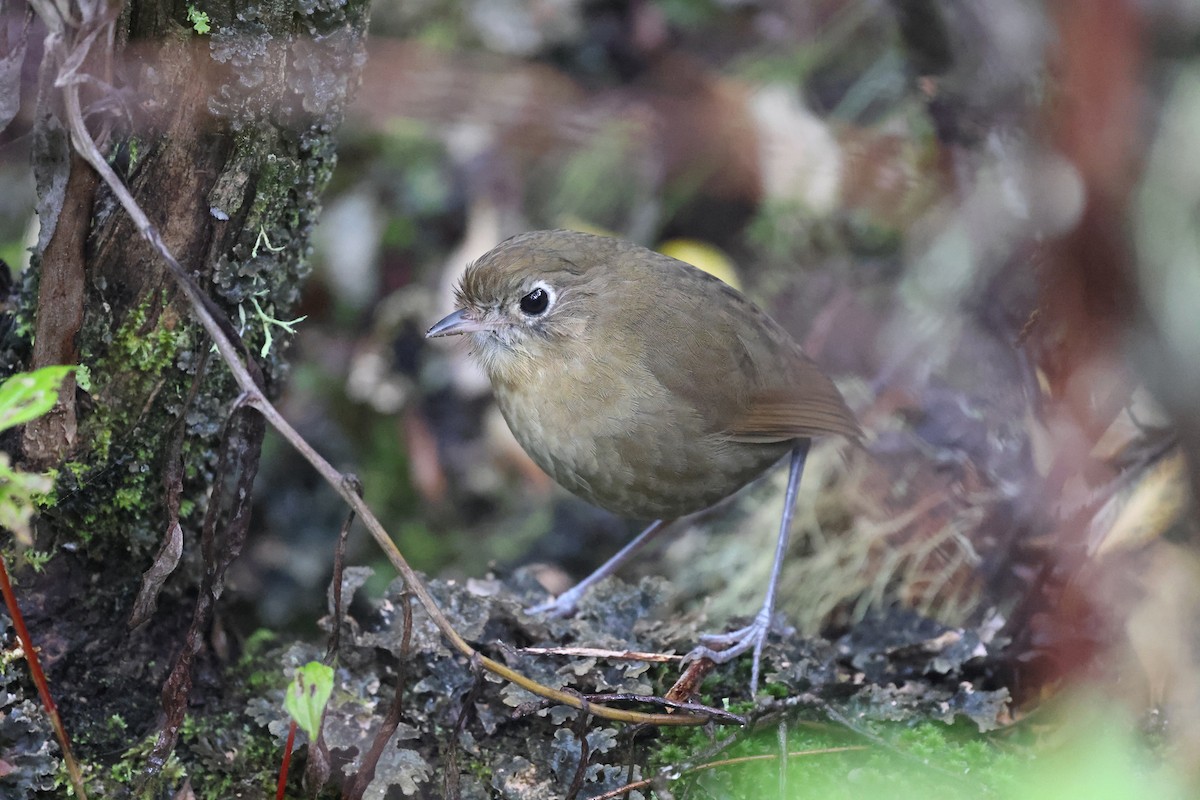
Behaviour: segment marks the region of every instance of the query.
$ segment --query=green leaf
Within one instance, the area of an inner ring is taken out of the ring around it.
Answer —
[[[29,547],[33,544],[32,534],[30,522],[35,511],[35,504],[41,498],[46,496],[53,488],[54,482],[52,474],[44,474],[23,472],[12,468],[7,454],[0,452],[0,529],[11,531],[22,546]]]
[[[298,669],[293,680],[286,693],[284,705],[289,714],[308,735],[310,743],[317,740],[324,711],[332,693],[334,670],[330,667],[319,662],[313,661]]]
[[[210,19],[207,13],[198,9],[190,3],[187,8],[187,19],[192,25],[195,32],[200,35],[205,35],[211,32]]]
[[[66,375],[75,370],[76,366],[48,366],[30,373],[18,373],[0,384],[0,431],[23,424],[49,411],[57,401],[59,388]]]

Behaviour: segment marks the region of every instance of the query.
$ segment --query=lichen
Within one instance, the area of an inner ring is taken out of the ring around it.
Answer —
[[[456,770],[465,797],[488,786],[505,797],[561,797],[579,772],[580,730],[587,740],[588,764],[582,775],[586,795],[615,790],[629,781],[677,769],[712,747],[712,730],[667,728],[643,732],[631,747],[629,729],[590,717],[581,729],[577,710],[544,704],[526,692],[486,674],[475,674],[462,658],[451,654],[419,606],[414,605],[413,626],[405,649],[402,607],[412,601],[397,581],[366,615],[344,619],[335,700],[327,710],[326,735],[350,757],[344,773],[352,775],[388,707],[398,669],[405,672],[404,717],[392,761],[380,766],[375,779],[407,796],[431,796],[443,790],[449,748],[457,746]],[[970,730],[986,730],[1007,715],[1007,693],[978,691],[968,686],[982,652],[972,631],[951,631],[930,621],[898,613],[865,628],[862,636],[832,642],[794,637],[769,644],[763,657],[768,689],[753,701],[744,696],[749,680],[748,658],[717,669],[702,685],[700,701],[757,719],[829,722],[825,707],[863,724],[878,725],[877,736],[893,737],[898,698],[903,698],[902,726],[929,719],[971,720]],[[543,620],[526,616],[518,609],[533,598],[532,582],[520,572],[509,581],[431,582],[429,588],[455,627],[470,641],[482,643],[522,641],[537,645],[585,643],[614,650],[677,651],[695,641],[702,619],[657,623],[650,612],[660,602],[662,585],[653,579],[631,587],[618,581],[603,582],[573,620]],[[612,692],[661,695],[675,678],[676,669],[620,659],[536,656],[498,645],[495,651],[508,665],[545,684],[583,693]],[[732,728],[736,750],[721,755],[779,753],[775,723],[766,738]],[[269,694],[248,704],[257,723],[280,736],[286,721],[275,696]],[[316,648],[295,646],[276,657],[284,671],[316,653]],[[835,725],[822,746],[861,741]],[[730,787],[729,771],[692,779],[706,786]],[[344,578],[344,599],[366,580],[361,570]],[[871,663],[871,682],[863,684],[856,662]],[[756,793],[730,788],[715,796],[748,797]],[[466,701],[471,701],[455,746],[452,742]],[[833,761],[833,770],[844,770],[844,762]]]
[[[19,671],[24,668],[23,662],[11,662],[5,653],[0,653],[0,755],[4,768],[0,773],[0,797],[28,797],[39,791],[50,791],[54,786],[58,768],[57,747],[51,727],[42,708],[34,701],[21,698],[25,695],[18,685]],[[10,619],[0,613],[0,618],[7,628]]]

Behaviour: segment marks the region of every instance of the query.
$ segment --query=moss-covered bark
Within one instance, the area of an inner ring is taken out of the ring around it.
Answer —
[[[85,760],[118,754],[155,725],[163,679],[182,641],[197,585],[197,539],[235,387],[157,255],[83,160],[70,157],[53,66],[46,64],[41,81],[34,156],[43,233],[0,354],[3,375],[53,362],[76,361],[84,368],[78,386],[64,393],[56,413],[5,444],[30,466],[59,469],[58,485],[38,524],[38,547],[57,552],[43,572],[20,575],[20,592],[67,722]],[[318,202],[335,163],[335,133],[363,62],[367,2],[228,3],[219,7],[132,1],[119,19],[111,73],[95,52],[88,64],[111,85],[86,89],[92,131],[174,254],[242,332],[270,387],[285,374],[280,331],[271,320],[287,319],[297,301]],[[132,634],[126,627],[141,578],[168,529],[167,476],[175,447],[181,455],[184,557],[150,622]],[[205,11],[209,30],[201,35],[185,15]]]

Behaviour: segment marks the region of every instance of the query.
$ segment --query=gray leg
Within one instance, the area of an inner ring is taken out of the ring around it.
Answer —
[[[801,440],[795,446],[791,455],[789,476],[774,561],[764,602],[752,623],[744,628],[728,633],[702,636],[700,645],[686,655],[685,662],[704,657],[718,663],[726,663],[752,648],[753,656],[751,688],[751,698],[756,694],[759,678],[761,652],[771,626],[778,583],[789,540],[791,522],[797,493],[809,446],[809,440]]]
[[[668,528],[673,520],[655,520],[644,531],[595,571],[570,589],[553,600],[526,609],[526,613],[547,615],[553,617],[567,617],[574,613],[578,602],[585,592],[601,580],[615,573],[618,568],[647,544]]]

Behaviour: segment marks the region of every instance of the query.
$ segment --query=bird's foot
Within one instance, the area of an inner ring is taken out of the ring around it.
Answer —
[[[683,662],[687,663],[702,658],[706,658],[718,664],[724,664],[753,649],[752,674],[750,692],[752,699],[757,692],[760,670],[761,652],[771,628],[771,609],[763,607],[749,626],[727,633],[704,635],[700,637],[700,644],[684,657]]]
[[[555,618],[566,618],[576,613],[578,603],[585,593],[602,580],[614,574],[619,567],[664,531],[669,530],[673,521],[660,519],[653,522],[635,538],[596,570],[577,584],[553,600],[526,609],[526,614],[549,616]]]
[[[541,616],[556,619],[568,618],[576,613],[578,601],[584,593],[583,591],[575,591],[581,587],[577,586],[544,603],[525,608],[525,614]]]

